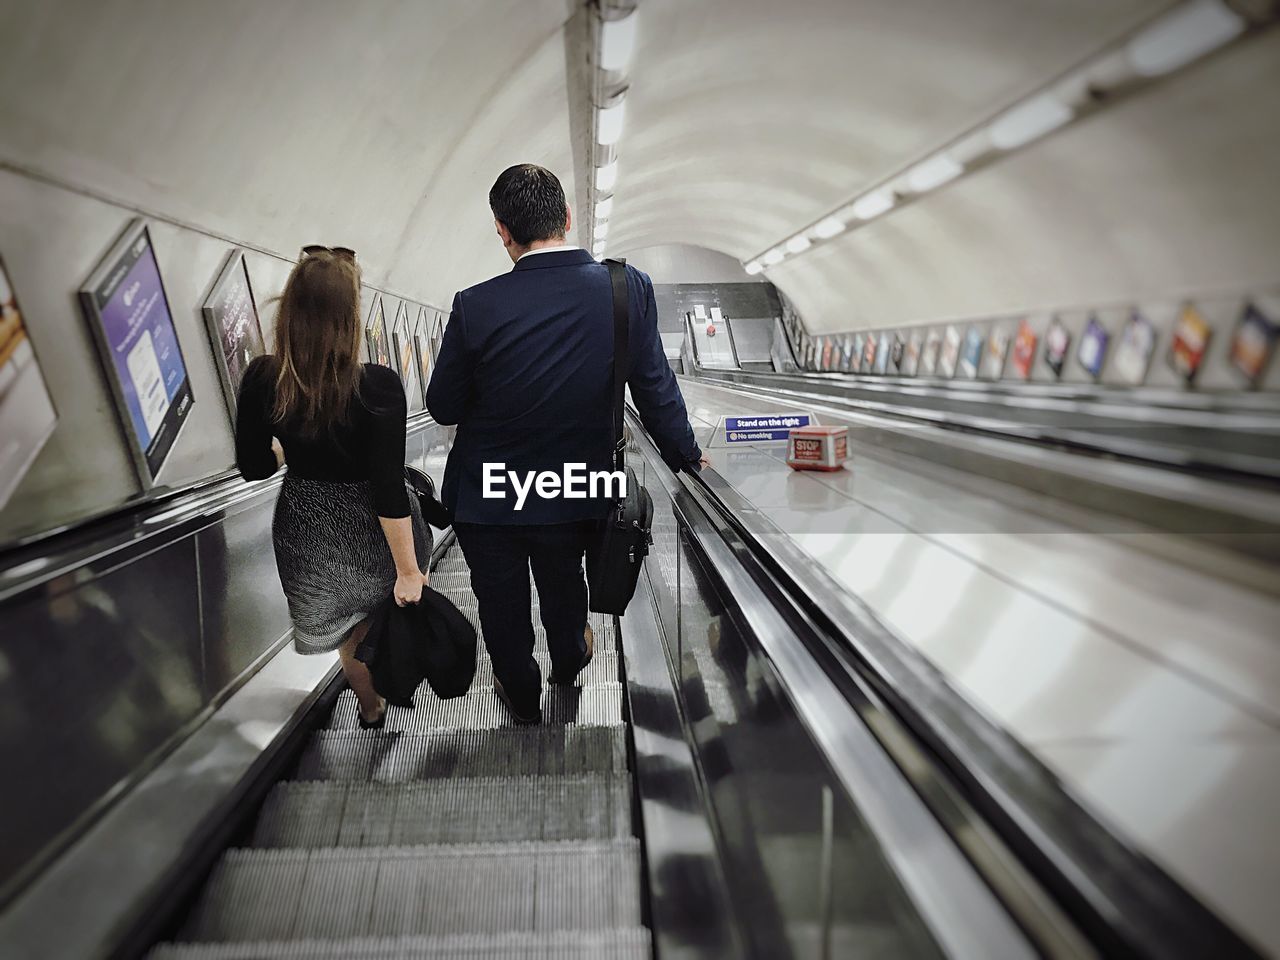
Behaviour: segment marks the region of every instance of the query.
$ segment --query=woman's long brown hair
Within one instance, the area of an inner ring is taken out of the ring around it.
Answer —
[[[330,432],[347,421],[353,400],[357,396],[362,369],[360,361],[361,325],[359,300],[360,276],[355,260],[325,251],[307,255],[295,266],[282,292],[276,321],[275,352],[279,362],[272,419],[310,437]]]

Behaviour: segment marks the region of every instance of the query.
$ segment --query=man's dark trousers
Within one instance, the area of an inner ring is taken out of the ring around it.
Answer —
[[[586,652],[584,633],[587,621],[587,590],[583,569],[583,557],[596,521],[578,521],[567,523],[528,525],[456,523],[454,529],[470,569],[472,587],[477,599],[483,638],[493,663],[494,672],[518,714],[530,717],[538,712],[542,685],[541,671],[533,655],[535,641],[530,598],[529,574],[532,569],[554,673],[559,677],[572,677],[578,671]]]

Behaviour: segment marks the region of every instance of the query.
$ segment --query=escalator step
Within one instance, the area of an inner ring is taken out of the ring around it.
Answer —
[[[221,858],[185,925],[181,939],[193,941],[272,940],[559,930],[594,930],[641,925],[639,845],[635,839],[603,842],[548,842],[308,850],[230,850]]]
[[[149,960],[337,960],[514,960],[650,960],[652,952],[649,930],[636,927],[604,931],[562,931],[420,937],[356,938],[332,941],[311,940],[263,941],[248,943],[227,943],[161,944],[148,955]]]
[[[615,682],[619,680],[618,655],[612,652],[598,652],[594,654],[592,661],[578,676],[576,686],[597,685],[601,683]],[[493,682],[492,662],[487,656],[483,656],[478,660],[474,687],[491,687]],[[544,681],[551,675],[551,663],[549,654],[537,650],[535,657],[541,669]]]
[[[363,780],[383,782],[400,782],[438,778],[555,775],[626,771],[627,766],[625,731],[621,726],[545,725],[536,727],[481,730],[449,730],[415,734],[389,734],[382,731],[318,731],[306,747],[296,777],[302,780]]]
[[[418,733],[447,728],[464,729],[510,727],[515,723],[506,707],[489,687],[475,687],[463,697],[442,702],[427,690],[423,684],[415,698],[416,709],[389,708],[384,731]],[[622,723],[622,692],[620,683],[607,683],[586,687],[553,687],[545,691],[541,700],[544,722],[550,724],[610,725]],[[358,729],[357,702],[352,692],[348,690],[339,695],[329,725],[331,729]]]
[[[348,847],[507,842],[522,840],[592,840],[625,839],[631,835],[630,793],[625,780],[597,775],[582,777],[520,777],[399,784],[283,782],[274,787],[259,816],[253,839],[253,847]]]

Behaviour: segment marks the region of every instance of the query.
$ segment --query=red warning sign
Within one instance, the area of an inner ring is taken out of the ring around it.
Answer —
[[[844,461],[848,458],[847,427],[814,425],[792,429],[789,435],[787,463],[794,469],[832,471],[842,469]]]

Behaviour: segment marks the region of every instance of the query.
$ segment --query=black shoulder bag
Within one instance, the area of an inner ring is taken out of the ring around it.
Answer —
[[[622,615],[635,591],[642,564],[652,542],[651,535],[653,504],[649,493],[638,481],[633,470],[625,465],[624,412],[624,393],[629,374],[629,300],[624,260],[606,260],[611,279],[614,321],[614,349],[612,407],[615,469],[624,472],[626,479],[625,495],[614,502],[587,550],[586,561],[590,609],[595,612]]]

